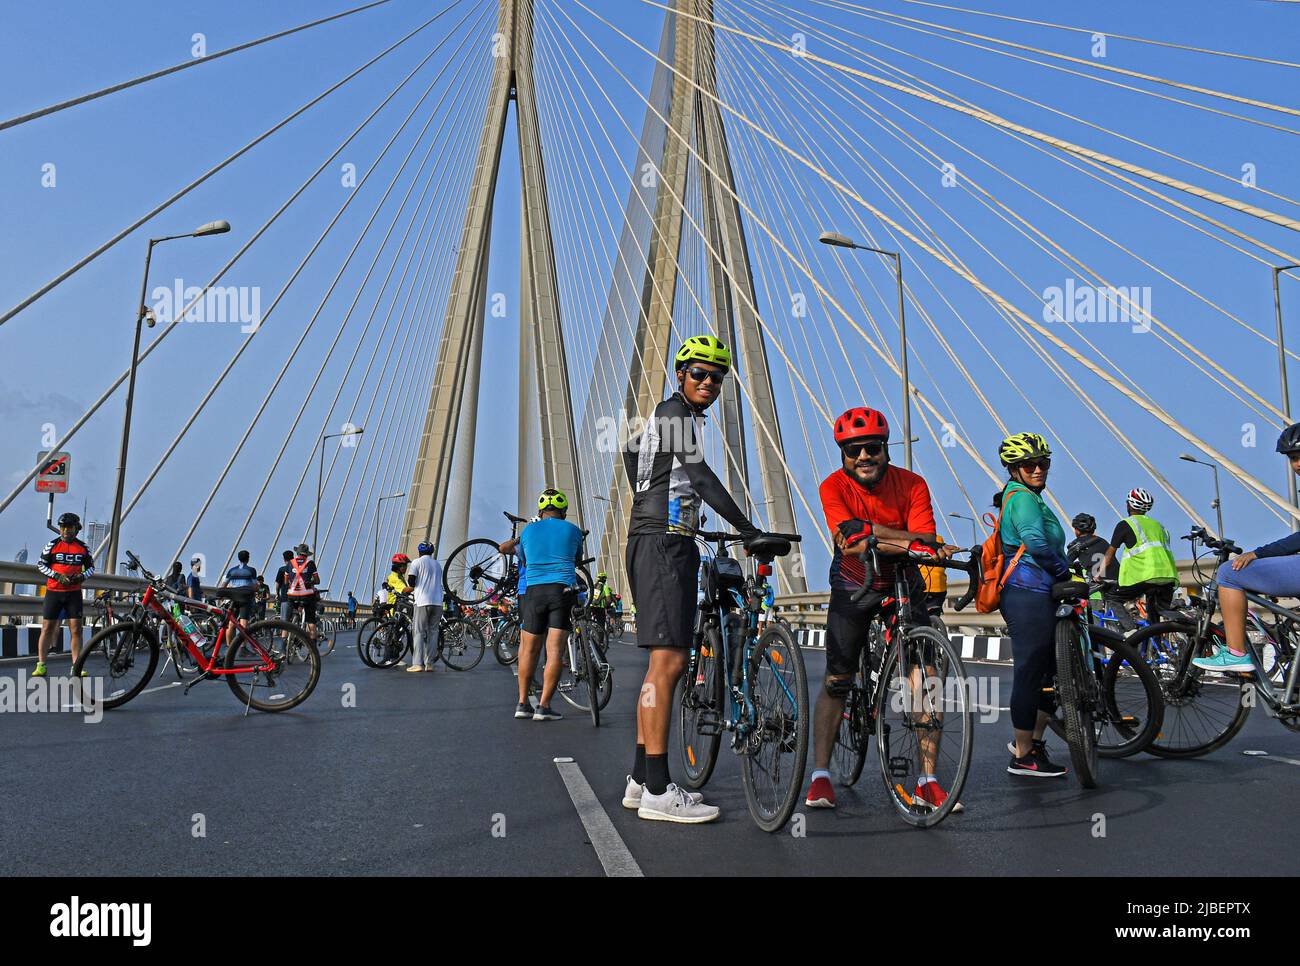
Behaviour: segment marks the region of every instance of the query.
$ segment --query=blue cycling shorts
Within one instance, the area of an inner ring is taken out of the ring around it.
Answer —
[[[1300,597],[1300,555],[1287,555],[1276,557],[1257,558],[1240,570],[1233,570],[1230,563],[1222,564],[1217,572],[1216,579],[1221,587],[1229,587],[1275,597]]]

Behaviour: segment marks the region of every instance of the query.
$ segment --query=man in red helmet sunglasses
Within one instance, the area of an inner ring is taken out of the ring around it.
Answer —
[[[956,549],[937,544],[935,520],[928,486],[920,475],[890,464],[888,450],[889,428],[883,413],[864,407],[854,407],[837,418],[833,433],[841,452],[842,466],[823,481],[819,488],[824,514],[835,545],[830,571],[831,593],[826,626],[826,679],[819,692],[813,716],[815,766],[806,802],[809,807],[835,807],[835,799],[828,768],[848,693],[858,667],[862,648],[867,645],[870,623],[881,605],[852,602],[853,594],[862,588],[866,575],[863,559],[867,536],[875,536],[882,567],[872,583],[872,590],[893,591],[894,573],[888,562],[890,553],[929,552],[946,559]],[[947,796],[930,774],[924,775],[918,793],[941,800]],[[924,582],[917,567],[910,565],[914,599],[924,599]],[[927,619],[923,608],[914,615],[919,622]]]

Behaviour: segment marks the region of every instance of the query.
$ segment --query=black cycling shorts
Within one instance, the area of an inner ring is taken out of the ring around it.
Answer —
[[[48,590],[44,598],[42,615],[44,619],[53,620],[82,620],[84,610],[81,589],[76,590],[62,591]]]
[[[549,629],[572,630],[572,609],[574,605],[574,590],[566,584],[551,583],[536,585],[529,584],[520,602],[521,630],[531,634],[546,634]]]
[[[289,606],[281,609],[288,615],[285,619],[292,618],[293,609],[299,607],[305,611],[305,624],[314,625],[317,621],[317,600],[315,596],[307,597],[299,597],[287,596],[284,603]]]
[[[863,647],[867,645],[869,629],[872,619],[883,609],[882,592],[872,592],[860,603],[852,603],[854,591],[832,588],[826,619],[826,674],[831,675],[852,675],[858,670]],[[915,603],[910,616],[912,624],[927,626],[929,621],[925,606],[924,582],[918,570],[913,567],[910,580],[911,598]],[[888,594],[892,597],[892,580]]]
[[[681,534],[644,534],[629,537],[625,560],[633,601],[636,607],[636,636],[639,647],[669,647],[687,649],[692,645],[698,604],[699,551],[693,537]]]

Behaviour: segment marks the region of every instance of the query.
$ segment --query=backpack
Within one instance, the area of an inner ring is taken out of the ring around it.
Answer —
[[[1001,516],[1005,509],[1006,498],[1003,499],[996,521],[991,520],[990,515],[985,513],[985,521],[993,526],[992,532],[982,545],[980,582],[976,594],[976,611],[983,614],[995,612],[999,607],[1002,588],[1024,553],[1025,547],[1022,543],[1007,566],[1000,531]],[[1013,491],[1009,496],[1022,491]]]

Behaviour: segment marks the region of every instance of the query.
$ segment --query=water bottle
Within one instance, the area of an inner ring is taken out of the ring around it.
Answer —
[[[206,638],[193,620],[186,612],[182,611],[179,618],[179,622],[183,630],[190,639],[196,648],[202,649],[206,642]]]

